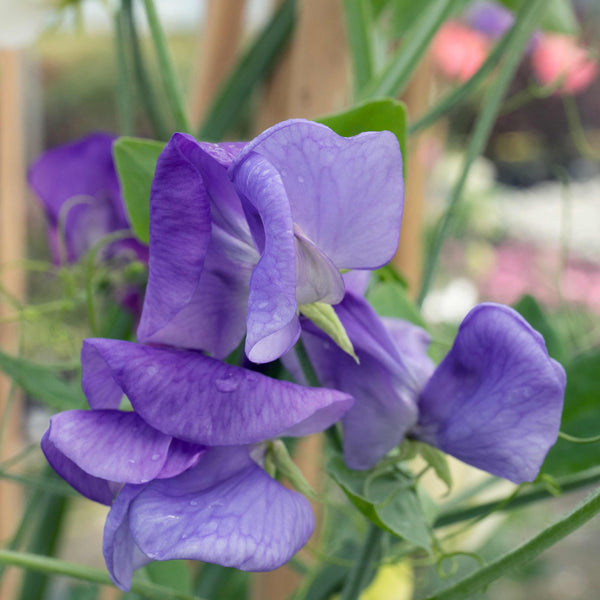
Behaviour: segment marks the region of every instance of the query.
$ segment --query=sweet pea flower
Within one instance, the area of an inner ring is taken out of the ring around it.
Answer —
[[[374,269],[386,263],[397,249],[403,205],[402,161],[398,141],[391,132],[370,132],[343,139],[323,125],[299,119],[278,123],[247,144],[217,144],[200,143],[188,135],[175,133],[159,158],[151,191],[149,281],[138,333],[139,341],[203,350],[220,359],[228,355],[246,335],[245,350],[249,359],[256,363],[269,362],[283,355],[294,345],[300,334],[299,311],[303,305],[319,302],[332,305],[341,301],[345,291],[340,269]]]
[[[428,443],[466,463],[517,483],[534,480],[549,449],[556,441],[560,424],[566,379],[563,368],[548,356],[543,339],[518,313],[508,307],[491,303],[478,304],[463,320],[451,350],[437,368],[426,354],[430,336],[422,329],[402,320],[380,318],[365,300],[349,292],[336,310],[352,341],[360,361],[360,366],[334,346],[322,333],[309,323],[304,323],[303,342],[322,384],[347,392],[355,398],[355,404],[343,418],[345,460],[351,468],[368,469],[407,437]],[[287,358],[289,368],[295,371],[291,356]]]
[[[469,6],[464,16],[464,21],[466,25],[492,39],[496,39],[502,37],[512,26],[514,22],[514,16],[508,9],[495,2],[488,0],[478,0]]]
[[[576,40],[571,36],[559,34],[545,34],[540,38],[532,56],[532,66],[535,76],[541,84],[547,86],[560,83],[557,93],[576,94],[588,87],[598,74],[598,63],[590,57],[588,51],[577,44]]]
[[[61,239],[63,233],[67,262],[74,263],[98,241],[107,234],[120,230],[128,230],[130,225],[126,212],[112,155],[113,136],[103,133],[93,133],[81,139],[52,149],[42,154],[31,166],[28,173],[29,184],[42,202],[48,221],[48,235],[51,252],[55,263],[61,263]],[[132,237],[111,244],[110,253],[126,252],[147,263],[148,249]]]
[[[267,440],[279,436],[301,436],[323,430],[338,420],[353,403],[346,393],[322,388],[307,388],[217,361],[196,351],[154,347],[118,340],[90,339],[85,341],[82,352],[82,385],[92,410],[71,410],[53,416],[41,446],[52,467],[81,494],[111,507],[104,530],[103,553],[113,582],[124,591],[130,588],[133,571],[153,560],[193,559],[251,571],[271,570],[284,564],[306,543],[315,525],[310,503],[300,494],[279,484],[262,469]],[[133,411],[118,410],[123,394],[130,400]]]
[[[490,44],[486,36],[479,32],[475,31],[463,24],[456,21],[448,21],[439,30],[432,43],[431,50],[433,62],[439,71],[448,79],[454,79],[463,82],[471,78],[479,69],[485,60],[489,52]]]

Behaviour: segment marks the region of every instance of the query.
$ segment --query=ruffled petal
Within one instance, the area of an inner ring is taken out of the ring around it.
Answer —
[[[234,163],[232,170],[255,154],[261,155],[271,163],[281,179],[291,208],[293,220],[310,240],[340,268],[376,268],[387,262],[393,256],[398,244],[403,204],[402,160],[397,138],[390,132],[367,132],[351,138],[340,137],[326,126],[309,121],[297,119],[283,122],[267,130],[246,146]]]
[[[195,151],[199,151],[197,143],[189,135],[175,133],[159,157],[151,190],[150,209],[150,245],[149,276],[143,310],[138,331],[138,338],[142,341],[155,341],[169,343],[168,334],[161,336],[160,332],[191,299],[200,279],[210,238],[211,226],[209,197],[201,173],[191,157]]]
[[[51,419],[48,433],[49,439],[58,451],[86,472],[92,476],[115,482],[126,483],[144,483],[154,478],[160,473],[167,458],[171,438],[147,425],[136,413],[111,410],[95,410],[91,411],[71,410],[54,415]]]
[[[303,496],[280,485],[251,460],[245,448],[210,449],[196,468],[174,479],[153,482],[132,501],[129,513],[130,528],[134,540],[146,556],[157,560],[188,559],[214,563],[249,571],[262,571],[274,569],[284,564],[306,543],[314,528],[314,519],[310,505]]]
[[[118,488],[109,481],[91,475],[82,469],[69,459],[60,451],[56,447],[50,439],[50,431],[47,430],[41,440],[41,448],[48,462],[57,473],[75,489],[84,496],[94,501],[110,506]]]
[[[339,419],[352,404],[351,398],[342,392],[320,388],[309,388],[270,378],[258,373],[223,363],[197,352],[146,346],[118,340],[90,339],[84,342],[84,356],[94,353],[104,361],[107,385],[116,385],[126,394],[137,413],[146,423],[164,433],[180,439],[209,446],[253,443],[274,437],[300,423],[311,432],[320,431]],[[86,384],[87,366],[83,361],[82,374],[84,389],[91,390]],[[88,398],[92,406],[95,401],[93,396]]]
[[[260,156],[252,154],[234,170],[233,181],[241,197],[250,205],[248,211],[250,225],[262,255],[251,276],[247,323],[246,354],[251,361],[258,363],[270,362],[285,353],[298,340],[299,328],[297,317],[296,284],[296,255],[293,226],[289,203],[280,176],[270,163]],[[251,215],[258,213],[259,219],[253,219]]]
[[[148,286],[138,334],[139,340],[208,351],[218,358],[224,358],[239,344],[244,334],[251,270],[258,259],[239,199],[227,175],[227,167],[244,144],[218,144],[198,143],[189,135],[175,134],[159,158],[151,196],[151,257]]]
[[[419,402],[419,424],[415,431],[416,436],[469,464],[517,483],[534,480],[549,449],[557,439],[561,417],[566,379],[563,368],[548,356],[542,337],[515,311],[504,306],[489,303],[476,306],[462,322],[453,347],[434,373],[422,393]]]

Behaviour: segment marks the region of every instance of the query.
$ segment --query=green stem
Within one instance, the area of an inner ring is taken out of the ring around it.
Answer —
[[[123,17],[127,27],[127,36],[131,52],[134,74],[138,91],[138,97],[143,107],[147,117],[154,131],[156,138],[160,140],[167,140],[170,132],[165,122],[148,74],[140,44],[136,25],[134,12],[132,8],[132,0],[123,0],[123,8],[124,12]]]
[[[414,33],[398,49],[383,72],[361,91],[359,98],[363,100],[386,96],[397,96],[403,91],[422,56],[427,49],[433,37],[441,25],[446,19],[454,7],[456,0],[437,0],[427,4],[428,9],[423,11],[413,28]]]
[[[112,586],[113,584],[108,574],[102,570],[61,560],[54,558],[0,549],[0,563],[23,568],[29,570],[47,574],[65,576],[92,583]],[[202,600],[201,598],[188,595],[148,581],[143,581],[134,579],[131,586],[131,592],[150,600]]]
[[[482,111],[475,124],[471,140],[467,150],[460,175],[451,192],[447,208],[439,222],[429,250],[427,256],[423,274],[423,281],[417,304],[421,306],[432,282],[440,253],[455,217],[470,169],[475,160],[484,149],[502,102],[504,95],[521,59],[522,54],[534,28],[539,21],[539,16],[546,7],[546,0],[532,0],[521,4],[514,26],[514,35],[507,49],[505,60],[501,67],[493,84],[489,88],[483,100]]]
[[[547,485],[543,483],[535,483],[507,502],[503,500],[490,501],[479,505],[458,509],[442,509],[433,526],[437,528],[443,527],[481,516],[498,507],[502,510],[509,510],[524,506],[543,499],[554,497],[548,489]],[[575,474],[556,478],[556,482],[562,493],[570,492],[600,481],[600,467],[593,467]]]
[[[588,444],[600,442],[600,435],[589,437],[580,437],[572,436],[561,431],[558,435],[561,439],[571,443],[582,444]]]
[[[191,132],[191,127],[186,112],[184,99],[169,53],[166,38],[160,23],[154,2],[154,0],[144,0],[144,5],[149,26],[159,64],[159,68],[166,94],[172,109],[177,129],[184,132]]]
[[[514,32],[513,28],[504,35],[491,52],[476,73],[463,84],[449,92],[443,99],[426,114],[413,123],[408,128],[408,134],[412,135],[423,129],[427,128],[439,119],[448,114],[457,104],[465,99],[476,90],[479,86],[488,76],[498,64],[503,56],[508,45],[512,39]]]
[[[299,339],[294,348],[303,373],[307,383],[312,387],[321,387],[321,384],[303,343],[301,338]],[[341,452],[343,448],[342,440],[335,424],[325,430],[325,434],[332,447]]]
[[[426,600],[462,600],[469,597],[513,569],[521,566],[534,559],[546,550],[582,526],[600,512],[600,487],[574,510],[523,544],[453,585],[427,598]]]
[[[239,116],[241,109],[251,95],[257,83],[266,77],[272,67],[290,38],[291,33],[295,24],[297,0],[284,0],[276,10],[271,18],[260,33],[244,52],[227,78],[220,87],[211,104],[204,118],[198,133],[200,139],[212,141],[219,141]]]
[[[379,546],[383,532],[384,531],[372,524],[370,526],[362,551],[356,562],[345,583],[341,593],[340,600],[358,600],[362,590],[366,587],[367,577]]]
[[[349,47],[353,65],[355,94],[357,95],[365,86],[371,80],[374,68],[373,51],[371,36],[372,19],[370,12],[370,5],[364,0],[344,0],[344,4]]]
[[[585,132],[580,119],[575,98],[569,94],[562,94],[562,100],[566,115],[570,133],[577,150],[583,157],[596,161],[600,160],[600,152],[590,145],[586,137]]]
[[[115,54],[117,74],[116,97],[119,132],[122,135],[133,135],[133,100],[128,75],[128,59],[125,47],[125,26],[123,9],[121,8],[115,11],[114,19],[115,41]]]

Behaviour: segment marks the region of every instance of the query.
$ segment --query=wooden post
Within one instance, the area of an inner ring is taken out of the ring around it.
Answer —
[[[23,272],[15,263],[24,256],[25,230],[25,175],[23,151],[23,139],[21,63],[22,56],[20,50],[0,50],[0,267],[0,281],[7,292],[19,299],[23,298],[25,282]],[[19,451],[21,445],[20,432],[20,408],[18,400],[10,404],[11,381],[0,374],[0,414],[4,421],[4,433],[0,450],[0,460],[4,460]],[[5,480],[0,482],[0,540],[4,541],[10,538],[19,519],[21,504],[20,490]],[[18,324],[0,324],[0,348],[7,352],[16,352],[18,344]],[[16,592],[18,571],[8,570],[0,586],[0,598],[13,598]],[[0,296],[0,318],[15,311]]]
[[[278,65],[266,91],[265,102],[258,119],[259,127],[263,129],[283,119],[295,117],[314,118],[343,108],[348,103],[348,61],[342,0],[302,0],[299,7],[299,17],[294,36],[282,63]],[[280,600],[288,596],[299,583],[300,578],[290,567],[285,566],[275,571],[257,575],[254,582],[253,595],[254,600]],[[302,440],[294,455],[294,459],[312,486],[317,490],[321,487],[322,449],[323,436],[314,435]],[[320,522],[320,505],[313,504],[317,522],[316,533],[308,544],[316,544]]]
[[[417,135],[409,140],[408,149],[408,156],[404,158],[407,164],[405,184],[405,199],[401,233],[398,250],[392,261],[393,265],[398,269],[407,280],[411,297],[417,297],[421,282],[423,258],[423,219],[425,191],[427,172],[420,149],[424,139],[424,135]],[[427,54],[417,69],[403,98],[407,106],[408,113],[412,121],[419,115],[425,112],[428,104],[431,75],[431,63]]]
[[[192,123],[195,128],[199,126],[215,94],[223,80],[234,64],[241,38],[245,0],[209,0],[203,30],[198,45],[198,72],[195,74],[191,92],[190,109]]]

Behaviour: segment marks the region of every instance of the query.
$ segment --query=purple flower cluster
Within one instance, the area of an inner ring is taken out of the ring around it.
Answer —
[[[269,570],[284,564],[307,540],[315,525],[310,506],[300,494],[280,486],[263,468],[269,439],[318,432],[342,420],[346,463],[353,468],[369,468],[407,436],[425,441],[469,463],[514,481],[532,480],[557,435],[565,382],[563,369],[548,356],[542,338],[510,309],[496,305],[480,305],[465,319],[448,357],[435,369],[426,353],[428,338],[424,331],[402,321],[381,321],[355,287],[362,275],[340,275],[346,269],[375,269],[391,259],[399,239],[403,192],[401,155],[396,138],[389,132],[367,133],[344,139],[323,125],[293,119],[275,126],[248,143],[206,144],[176,133],[159,157],[151,193],[149,280],[136,343],[99,339],[86,340],[82,353],[82,384],[92,410],[64,412],[53,417],[41,447],[57,472],[87,497],[111,506],[104,533],[104,553],[113,581],[124,590],[129,587],[133,570],[152,560],[195,559],[250,570]],[[360,360],[359,364],[302,314],[304,305],[333,305]],[[253,370],[222,362],[245,338],[246,366],[282,359],[299,384],[272,379]],[[300,337],[325,388],[306,387],[292,348]],[[125,396],[134,410],[119,410]]]

